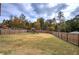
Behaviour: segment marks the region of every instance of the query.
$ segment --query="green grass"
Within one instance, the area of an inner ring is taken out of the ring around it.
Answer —
[[[56,37],[50,34],[44,33],[23,33],[19,34],[15,34],[5,35],[0,35],[0,54],[10,55],[14,55],[17,54],[15,55],[19,54],[23,55],[26,54],[31,55],[29,54],[34,55],[41,55],[39,54],[46,55],[78,55],[79,53],[79,47],[76,46],[66,42],[60,39],[59,39]]]

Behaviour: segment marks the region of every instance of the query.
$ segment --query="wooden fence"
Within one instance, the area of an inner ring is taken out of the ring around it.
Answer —
[[[18,30],[14,29],[0,29],[0,34],[14,34],[19,33],[23,33],[27,32],[27,30],[19,29]]]
[[[62,32],[56,32],[48,31],[44,31],[36,30],[36,32],[47,33],[48,33],[52,34],[61,39],[71,43],[76,45],[79,46],[79,34],[75,34]],[[14,29],[0,29],[0,34],[12,34],[21,33],[25,33],[29,31],[22,29],[16,29],[18,30]]]
[[[62,32],[53,32],[50,34],[52,34],[61,39],[71,43],[76,45],[79,46],[79,34],[68,33]]]

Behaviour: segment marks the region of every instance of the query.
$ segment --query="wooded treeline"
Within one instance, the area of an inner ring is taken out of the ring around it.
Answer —
[[[34,22],[30,22],[27,18],[26,20],[27,16],[26,18],[24,14],[21,14],[19,17],[15,16],[10,16],[10,19],[4,19],[2,23],[1,24],[0,28],[5,28],[3,29],[7,28],[18,29],[26,29],[31,30],[33,28],[36,30],[42,30],[55,31],[68,32],[75,31],[79,31],[79,15],[77,15],[72,19],[65,21],[66,20],[64,15],[63,12],[59,12],[57,16],[57,18],[49,19],[45,20],[45,19],[41,17],[36,19],[38,20]],[[56,22],[59,21],[58,23]]]

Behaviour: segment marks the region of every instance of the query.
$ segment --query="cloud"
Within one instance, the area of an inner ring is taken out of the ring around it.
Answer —
[[[79,15],[79,7],[78,7],[73,11],[71,13],[72,16]]]
[[[70,14],[76,15],[78,12],[79,8],[76,7],[79,7],[79,6],[78,2],[77,4],[63,3],[2,3],[2,12],[1,10],[2,15],[0,16],[2,20],[3,19],[6,17],[6,18],[9,17],[11,16],[9,15],[18,16],[22,13],[26,16],[26,19],[29,19],[31,21],[35,21],[37,18],[42,17],[45,19],[52,18],[56,16],[56,15],[59,11],[63,11],[64,14],[66,18],[69,18],[73,16]]]
[[[16,6],[12,6],[12,4],[5,3],[5,4],[0,5],[3,7],[1,8],[2,10],[1,9],[2,16],[6,14],[6,16],[9,15],[14,15],[12,16],[18,15],[22,12],[18,10],[14,7]]]
[[[46,12],[47,16],[49,16],[53,13],[59,12],[60,11],[66,8],[68,5],[64,4],[65,3],[58,4],[53,7],[48,6],[48,4],[46,3],[41,3],[43,4],[38,3],[34,4],[35,3],[31,4],[31,5],[36,13],[39,14],[45,14]]]
[[[11,3],[11,5],[15,7],[15,8],[21,12],[29,14],[28,13],[28,11],[24,8],[24,4],[15,3]],[[27,4],[26,7],[28,8]]]

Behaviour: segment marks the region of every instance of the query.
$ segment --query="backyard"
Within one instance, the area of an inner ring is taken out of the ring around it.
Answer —
[[[23,33],[17,34],[19,33],[16,34],[0,35],[0,54],[3,55],[3,54],[6,55],[78,55],[79,54],[78,50],[79,52],[79,47],[72,44],[66,42],[50,34],[46,33]]]

